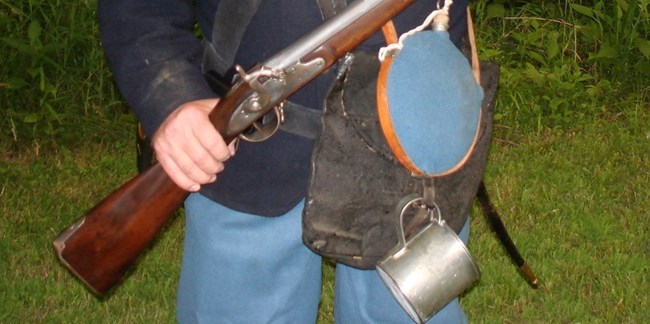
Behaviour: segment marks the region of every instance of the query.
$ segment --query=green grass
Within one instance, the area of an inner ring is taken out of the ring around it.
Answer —
[[[475,207],[469,246],[482,271],[482,278],[461,300],[472,322],[487,323],[641,323],[650,316],[650,238],[650,185],[650,74],[647,44],[649,30],[648,1],[551,1],[532,3],[497,1],[474,1],[481,57],[499,62],[502,68],[495,131],[485,178],[492,198],[519,249],[543,284],[535,291],[520,278],[479,210]],[[99,48],[93,1],[74,2],[0,0],[0,121],[0,323],[172,323],[182,241],[183,216],[179,213],[121,286],[107,298],[96,299],[60,265],[50,244],[56,235],[101,198],[135,174],[133,119],[118,97]],[[319,323],[332,323],[333,267],[327,262]]]
[[[650,112],[642,116],[623,117],[618,122],[604,121],[567,131],[550,130],[525,138],[526,142],[513,147],[496,144],[492,149],[486,179],[506,224],[510,227],[513,238],[542,282],[541,289],[532,290],[511,270],[503,267],[509,262],[482,219],[474,219],[473,237],[470,246],[483,270],[483,279],[462,301],[474,320],[489,322],[642,322],[649,314],[650,299],[645,292],[650,283],[650,242],[647,235],[650,229],[647,217],[649,209],[650,158],[647,153],[650,146]]]
[[[8,152],[3,154],[0,172],[2,176],[0,207],[3,217],[0,233],[0,270],[2,274],[0,289],[3,301],[0,305],[0,322],[6,323],[27,322],[75,322],[79,320],[91,322],[150,322],[157,319],[169,319],[173,314],[173,290],[178,269],[177,260],[181,237],[177,219],[151,252],[147,254],[142,263],[143,271],[137,270],[118,293],[103,301],[99,301],[92,296],[61,267],[56,258],[51,245],[53,238],[75,218],[79,216],[110,188],[116,187],[131,176],[134,170],[131,160],[134,156],[130,141],[94,142],[80,139],[75,143],[68,143],[67,147],[57,147],[55,151],[35,154],[33,149],[28,152]],[[125,138],[133,133],[124,131],[121,124],[96,120],[104,130]]]
[[[650,113],[645,110],[613,120],[604,120],[569,130],[547,130],[540,133],[511,135],[498,129],[492,149],[486,179],[494,200],[517,245],[542,282],[542,288],[533,291],[519,277],[478,210],[474,212],[470,247],[482,270],[482,280],[461,300],[471,319],[479,322],[640,322],[649,314],[650,300],[646,292],[650,279],[650,243],[648,239],[649,182]],[[51,247],[52,238],[63,228],[106,193],[127,179],[135,172],[130,127],[124,129],[120,123],[96,121],[107,131],[120,135],[118,139],[98,143],[82,139],[68,144],[68,148],[34,154],[34,148],[2,152],[0,210],[3,216],[0,228],[0,322],[67,322],[71,321],[140,323],[173,321],[175,289],[179,266],[183,219],[178,216],[121,287],[105,300],[96,300],[58,264]],[[332,266],[326,265],[325,300],[321,317],[323,324],[332,321]]]

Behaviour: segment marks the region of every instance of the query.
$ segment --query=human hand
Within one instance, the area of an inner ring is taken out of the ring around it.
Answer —
[[[219,99],[204,99],[186,103],[180,106],[166,118],[152,138],[152,145],[156,153],[156,158],[170,178],[180,187],[188,191],[195,192],[199,190],[201,185],[216,181],[217,174],[223,170],[225,161],[235,154],[235,140],[228,146],[222,137],[210,122],[208,116],[210,112],[216,105]]]

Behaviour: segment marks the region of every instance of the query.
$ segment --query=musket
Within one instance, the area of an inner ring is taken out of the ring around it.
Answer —
[[[162,229],[167,221],[180,206],[189,193],[179,187],[169,178],[160,165],[156,164],[128,181],[96,205],[59,235],[52,243],[61,262],[96,295],[102,296],[120,282],[142,252]],[[239,68],[240,77],[212,111],[209,116],[211,123],[228,143],[297,90],[319,75],[369,37],[416,0],[357,0],[338,14],[272,57],[246,72]]]

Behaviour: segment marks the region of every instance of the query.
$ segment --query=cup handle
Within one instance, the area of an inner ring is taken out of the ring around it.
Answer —
[[[430,216],[430,221],[432,222],[436,221],[441,225],[445,222],[442,219],[440,209],[434,201],[433,206],[428,206],[424,205],[423,197],[416,194],[411,194],[401,199],[397,205],[396,212],[400,214],[397,233],[398,241],[398,245],[400,249],[396,254],[401,254],[406,247],[406,239],[404,231],[404,216],[408,210],[412,208],[416,208],[421,210],[426,209],[426,211]],[[435,210],[437,213],[437,220],[434,217],[433,211]]]

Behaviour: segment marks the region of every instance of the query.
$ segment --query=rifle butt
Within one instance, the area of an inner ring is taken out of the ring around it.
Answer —
[[[132,179],[117,189],[61,233],[53,242],[54,248],[61,262],[96,295],[101,296],[118,284],[145,248],[147,248],[155,237],[182,203],[189,193],[180,188],[169,178],[160,165],[156,164]]]

